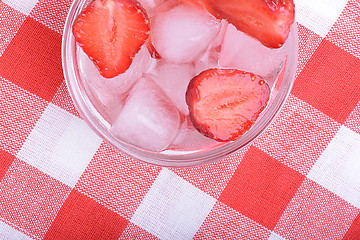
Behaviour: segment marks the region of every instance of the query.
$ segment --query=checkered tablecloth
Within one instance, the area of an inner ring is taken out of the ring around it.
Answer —
[[[279,117],[265,133],[249,147],[226,159],[210,165],[186,169],[172,169],[156,167],[141,163],[118,153],[94,134],[79,116],[67,92],[61,65],[61,41],[63,26],[72,0],[1,0],[0,5],[0,239],[211,239],[360,239],[360,0],[295,0],[297,25],[299,33],[299,61],[296,80],[289,99]]]

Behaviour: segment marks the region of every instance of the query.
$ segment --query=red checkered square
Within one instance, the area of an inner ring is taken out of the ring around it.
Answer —
[[[102,239],[118,239],[128,224],[127,220],[98,203],[92,199],[82,194],[75,190],[72,190],[70,194],[61,208],[50,228],[46,234],[44,239],[95,239],[93,240]]]
[[[141,228],[135,224],[131,223],[129,223],[119,239],[120,240],[139,239],[139,240],[143,239],[150,240],[156,240],[160,239],[145,230]]]
[[[291,93],[303,100],[331,117],[340,123],[344,123],[349,114],[360,100],[360,88],[354,86],[358,86],[358,80],[360,73],[360,60],[327,40],[324,39],[310,59],[303,70],[299,75],[295,82]],[[334,71],[329,71],[329,69],[334,69]]]
[[[349,228],[353,221],[359,213],[360,210],[356,208],[333,193],[314,182],[308,179],[306,179],[303,183],[283,214],[274,231],[287,239],[341,239]]]
[[[349,116],[346,120],[344,125],[355,132],[360,134],[360,101],[355,108],[353,110]]]
[[[360,239],[360,213],[353,222],[347,232],[343,238],[343,240],[356,240]]]
[[[239,163],[245,154],[247,150],[247,148],[225,159],[212,164],[197,167],[180,169],[172,169],[175,173],[195,186],[215,198],[218,198],[228,182],[235,171]]]
[[[21,87],[43,98],[50,102],[64,78],[63,76],[61,62],[61,35],[29,17],[27,17],[23,24],[8,46],[6,50],[0,58],[0,72],[1,76],[11,81]]]
[[[63,82],[58,89],[54,97],[51,102],[56,105],[78,117],[81,118],[69,94],[65,81],[63,81]]]
[[[125,218],[130,219],[133,214],[152,185],[161,169],[158,167],[154,167],[129,158],[119,153],[108,145],[103,143],[98,150],[75,187],[75,188],[116,212],[123,214]]]
[[[44,174],[35,168],[17,159],[15,159],[13,163],[5,175],[0,183],[0,217],[23,229],[36,238],[42,238],[50,226],[61,206],[70,192],[71,190],[68,186]]]
[[[23,90],[17,86],[3,78],[0,77],[0,102],[1,100],[0,109],[0,148],[7,151],[15,156],[18,152],[43,112],[48,104],[45,101],[34,95],[28,92]]]
[[[304,176],[276,160],[255,147],[250,147],[233,176],[221,195],[219,200],[227,205],[259,223],[272,231],[283,212],[303,180]]]
[[[360,59],[360,22],[359,18],[360,6],[360,2],[357,0],[349,0],[342,13],[325,38],[334,43],[338,46],[352,54]]]
[[[13,162],[15,158],[14,156],[7,152],[1,149],[0,150],[0,182],[1,180],[9,168],[10,166]]]
[[[259,224],[243,215],[220,202],[217,202],[211,211],[194,237],[194,239],[260,239],[266,239],[270,236],[271,232]]]
[[[308,104],[292,95],[291,94],[286,104],[276,120],[270,127],[259,139],[254,142],[254,145],[291,168],[305,175],[309,172],[311,168],[339,129],[341,125],[331,118]]]
[[[302,25],[299,23],[297,23],[298,33],[299,44],[298,55],[298,64],[296,72],[296,76],[298,76],[301,71],[302,71],[306,64],[322,41],[322,37],[321,37],[306,27]]]
[[[68,11],[70,7],[72,1],[70,0],[39,0],[39,1],[35,6],[33,10],[31,11],[30,16],[41,23],[50,28],[58,32],[58,33],[62,34],[63,29]]]
[[[18,11],[17,11],[6,4],[0,1],[0,34],[1,38],[0,45],[0,56],[1,56],[10,42],[25,20],[26,19],[26,15]]]

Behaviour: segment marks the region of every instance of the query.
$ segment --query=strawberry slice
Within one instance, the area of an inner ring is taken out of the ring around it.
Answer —
[[[192,79],[189,84],[186,94],[186,100],[190,113],[190,118],[195,128],[201,133],[206,136],[222,142],[225,141],[232,141],[237,139],[247,131],[252,126],[259,115],[266,106],[270,95],[270,89],[268,85],[260,76],[235,69],[210,69],[204,71]]]
[[[181,3],[185,5],[192,6],[205,9],[206,10],[210,13],[215,16],[216,14],[213,10],[211,5],[210,4],[208,0],[180,0],[180,4]]]
[[[216,14],[212,14],[216,17],[219,17],[228,20],[228,22],[233,24],[238,30],[242,31],[259,40],[264,45],[271,48],[278,48],[282,46],[286,40],[290,32],[290,28],[294,21],[295,7],[293,0],[208,0],[208,3]]]
[[[107,78],[111,78],[125,72],[131,64],[134,57],[149,36],[149,21],[146,12],[136,0],[94,0],[76,19],[73,26],[73,32],[76,41],[79,45],[94,63],[99,70],[100,74]]]

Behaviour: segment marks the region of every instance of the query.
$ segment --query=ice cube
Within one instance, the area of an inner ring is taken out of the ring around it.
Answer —
[[[149,78],[140,78],[130,91],[125,104],[110,130],[114,136],[125,141],[142,148],[153,151],[160,151],[166,149],[176,136],[179,128],[180,119],[178,110],[172,102],[156,83]]]
[[[102,91],[98,89],[96,89],[92,86],[89,86],[88,95],[93,105],[98,112],[107,122],[111,124],[116,118],[119,113],[125,102],[126,96],[125,94],[115,94],[107,93],[106,91]]]
[[[227,20],[222,19],[220,25],[220,29],[214,40],[210,43],[209,47],[206,50],[195,62],[195,74],[197,75],[203,71],[212,68],[218,68],[219,66],[219,59],[221,48],[228,24]]]
[[[214,39],[219,31],[220,27],[220,21],[208,13],[204,10],[194,8],[182,5],[179,5],[165,12],[161,12],[153,18],[150,32],[152,41],[155,48],[163,59],[173,63],[189,63],[194,61],[200,54],[206,50],[209,45]]]
[[[277,49],[273,49],[265,47],[257,40],[239,31],[231,24],[229,24],[226,31],[220,55],[219,61],[220,67],[230,68],[234,68],[245,71],[254,73],[261,76],[266,80],[273,81],[276,77],[281,68],[286,56],[285,45],[281,48]]]
[[[185,116],[184,122],[181,124],[179,132],[177,136],[174,140],[169,147],[170,148],[174,150],[189,151],[195,151],[200,149],[209,148],[216,145],[220,145],[220,143],[214,140],[203,135],[198,131],[195,129],[189,118],[189,116]]]
[[[125,96],[124,95],[130,88],[138,78],[142,76],[144,72],[153,67],[155,60],[151,58],[150,54],[144,45],[136,55],[129,69],[124,73],[110,79],[102,77],[93,63],[89,58],[82,50],[81,48],[78,48],[78,56],[79,70],[85,87],[94,106],[97,110],[108,122],[112,122],[119,112],[123,105]]]
[[[158,63],[155,73],[152,78],[163,90],[173,102],[180,111],[186,115],[189,111],[185,100],[185,96],[188,85],[190,81],[194,76],[194,68],[193,64],[177,64],[169,63],[162,61]]]
[[[128,91],[135,81],[142,76],[142,74],[148,70],[153,65],[155,60],[151,57],[145,45],[143,45],[140,50],[135,56],[132,63],[129,68],[126,72],[115,77],[110,79],[102,77],[93,63],[80,48],[79,55],[79,69],[82,76],[85,81],[90,84],[96,87],[107,91],[108,92],[115,93],[119,94]]]
[[[217,48],[217,47],[222,45],[228,25],[229,25],[228,21],[222,19],[220,23],[220,28],[218,33],[215,38],[212,42],[210,46],[210,48]]]
[[[154,15],[155,10],[158,5],[162,4],[165,0],[138,0],[138,1],[145,10],[148,16],[151,17]]]

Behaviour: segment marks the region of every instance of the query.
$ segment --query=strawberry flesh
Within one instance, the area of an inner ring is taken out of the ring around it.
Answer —
[[[101,75],[107,78],[111,78],[125,72],[131,64],[134,57],[149,36],[149,21],[146,12],[136,0],[94,0],[78,17],[75,21],[73,27],[73,33],[78,44],[95,64]]]
[[[213,9],[212,14],[216,17],[225,19],[239,30],[246,33],[260,41],[264,45],[271,48],[280,48],[286,40],[290,32],[290,28],[294,21],[295,11],[295,6],[293,0],[208,0],[207,4],[211,6],[207,8]]]
[[[183,5],[191,6],[199,8],[203,8],[204,9],[210,13],[215,16],[216,14],[213,10],[213,9],[210,4],[208,0],[180,0],[180,3],[185,4]]]
[[[266,106],[270,95],[270,89],[268,85],[260,76],[234,69],[210,69],[204,71],[192,79],[189,84],[186,94],[186,102],[189,108],[190,118],[195,128],[201,133],[206,136],[222,142],[225,141],[233,141],[237,139],[247,131],[248,131],[263,110]]]

